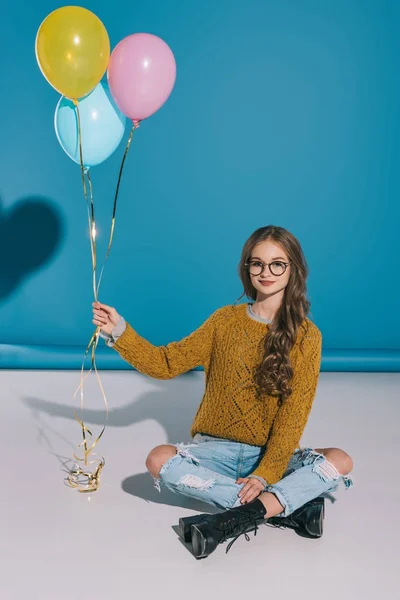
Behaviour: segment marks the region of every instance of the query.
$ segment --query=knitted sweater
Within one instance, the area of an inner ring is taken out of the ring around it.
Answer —
[[[203,366],[205,371],[205,391],[192,425],[191,434],[201,433],[266,448],[259,465],[251,475],[263,478],[270,486],[282,478],[293,452],[297,448],[309,415],[316,391],[321,363],[322,335],[316,325],[306,318],[299,329],[296,341],[288,356],[295,372],[290,383],[292,394],[279,406],[279,398],[259,393],[253,379],[253,371],[263,358],[263,339],[272,325],[248,317],[246,304],[224,306],[218,309],[195,331],[181,340],[164,346],[155,346],[139,335],[127,321],[125,330],[112,347],[127,361],[143,374],[159,379],[171,379],[198,366]]]

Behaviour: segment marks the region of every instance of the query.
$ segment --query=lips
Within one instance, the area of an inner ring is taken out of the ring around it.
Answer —
[[[271,285],[276,282],[272,281],[264,281],[260,280],[260,283],[265,286]]]

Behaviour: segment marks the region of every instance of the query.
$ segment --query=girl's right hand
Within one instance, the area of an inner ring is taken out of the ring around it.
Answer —
[[[92,303],[94,317],[92,322],[97,326],[104,332],[111,335],[113,329],[118,322],[120,318],[120,316],[115,309],[104,304],[97,302]]]

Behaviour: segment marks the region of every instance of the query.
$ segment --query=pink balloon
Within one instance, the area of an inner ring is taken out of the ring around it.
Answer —
[[[174,56],[168,45],[160,38],[154,35],[145,33],[137,33],[126,37],[118,43],[111,55],[107,74],[110,91],[119,109],[128,117],[134,121],[140,121],[154,114],[167,100],[174,86],[176,75],[176,64]]]

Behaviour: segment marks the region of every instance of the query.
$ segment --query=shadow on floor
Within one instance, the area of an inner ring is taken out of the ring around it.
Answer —
[[[163,486],[160,493],[155,489],[152,476],[148,473],[142,473],[131,476],[123,480],[122,485],[122,489],[126,492],[136,497],[149,501],[166,505],[175,506],[200,512],[213,514],[221,510],[209,504],[178,494],[175,494]]]
[[[144,392],[136,395],[134,401],[123,406],[110,410],[106,427],[126,427],[152,418],[161,425],[166,433],[168,443],[186,442],[191,440],[190,428],[204,389],[204,380],[190,372],[172,380],[154,380],[158,385],[158,389]],[[149,473],[141,473],[126,477],[122,482],[121,487],[126,492],[147,501],[180,507],[201,512],[218,512],[217,508],[205,503],[173,493],[164,487],[160,493],[154,487],[153,479]],[[25,397],[22,401],[29,409],[43,439],[45,424],[41,418],[43,414],[58,418],[75,419],[71,404],[65,404],[47,401],[37,397]],[[86,426],[92,429],[92,425],[101,427],[104,423],[104,409],[98,410],[85,409],[82,418]],[[149,443],[149,452],[155,444]],[[55,449],[51,448],[53,454],[57,456]],[[51,434],[57,433],[52,429]],[[73,448],[73,443],[68,443]]]
[[[110,408],[106,427],[128,427],[146,420],[152,419],[159,423],[166,432],[167,443],[177,443],[191,440],[190,430],[193,419],[203,394],[204,388],[204,380],[199,378],[194,372],[189,372],[171,380],[152,380],[159,387],[136,395],[134,388],[132,392],[133,400],[128,404],[115,408]],[[26,397],[21,400],[29,409],[55,417],[59,417],[71,420],[75,420],[72,403],[65,404],[48,401],[37,397]],[[103,406],[98,410],[85,408],[82,416],[78,410],[80,416],[87,425],[103,426],[105,421],[105,412]],[[149,451],[153,448],[150,441]]]

